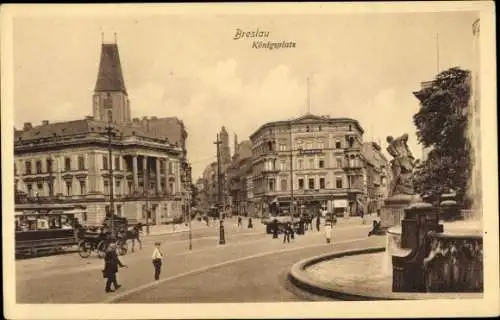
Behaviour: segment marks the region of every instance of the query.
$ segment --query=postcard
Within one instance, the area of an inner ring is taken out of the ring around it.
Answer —
[[[487,316],[499,314],[498,193],[494,3],[485,1],[451,2],[237,3],[2,5],[2,144],[3,250],[4,316],[9,319],[333,318]]]

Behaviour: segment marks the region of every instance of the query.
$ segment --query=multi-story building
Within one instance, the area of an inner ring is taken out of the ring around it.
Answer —
[[[154,126],[140,124],[130,118],[130,105],[123,77],[117,44],[102,44],[101,59],[93,97],[93,116],[80,120],[55,123],[44,121],[38,127],[26,122],[22,130],[15,130],[14,154],[15,158],[15,189],[26,196],[18,198],[17,209],[41,210],[49,205],[70,205],[80,208],[85,212],[81,222],[87,224],[100,224],[105,216],[112,211],[110,207],[112,193],[114,198],[113,212],[132,221],[148,222],[155,224],[163,223],[169,219],[182,214],[184,184],[181,178],[187,174],[182,170],[190,168],[187,164],[185,142],[187,134],[181,121],[175,118],[161,119],[165,123],[178,123],[178,127],[171,127],[162,131]]]
[[[229,144],[228,133],[223,125],[218,135],[219,139],[221,143],[219,147],[220,153],[220,166],[221,174],[220,172],[221,186],[221,205],[228,214],[231,210],[231,201],[229,187],[229,180],[228,171],[231,165],[231,156]],[[217,206],[219,201],[218,170],[217,162],[211,162],[205,169],[202,176],[204,188],[203,191],[205,201],[203,206],[204,210],[207,210],[212,207],[212,208]]]
[[[367,207],[366,209],[368,213],[373,213],[380,209],[383,204],[383,202],[388,196],[391,177],[391,173],[389,167],[389,162],[382,152],[380,145],[374,142],[367,142],[362,144],[362,154],[364,159],[366,171],[367,203]]]
[[[231,200],[231,207],[234,213],[240,215],[248,215],[247,180],[248,173],[251,168],[252,152],[252,148],[251,141],[247,140],[238,144],[235,142],[235,152],[233,156],[232,162],[228,170],[229,185]],[[234,141],[237,141],[236,137]]]
[[[277,121],[264,124],[251,135],[253,160],[252,161],[252,200],[255,211],[267,211],[271,203],[277,201],[282,208],[289,208],[295,212],[304,209],[315,214],[322,206],[339,214],[357,214],[359,206],[365,206],[366,189],[364,185],[365,171],[361,149],[364,131],[357,120],[346,118],[333,118],[308,114],[299,118],[287,121]]]

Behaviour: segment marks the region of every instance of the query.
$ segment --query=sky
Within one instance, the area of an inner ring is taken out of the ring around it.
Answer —
[[[386,136],[409,133],[409,147],[417,158],[421,156],[421,148],[417,143],[412,117],[419,109],[419,102],[411,93],[419,89],[421,81],[431,80],[440,71],[456,66],[469,70],[473,64],[472,39],[472,24],[479,14],[474,12],[442,12],[438,13],[409,13],[256,15],[252,14],[178,14],[80,17],[46,16],[17,17],[14,21],[14,121],[16,128],[22,128],[24,122],[41,123],[43,119],[52,122],[80,119],[92,113],[92,95],[98,71],[102,31],[106,42],[113,42],[116,33],[125,81],[131,104],[132,117],[155,116],[159,117],[176,116],[183,120],[188,132],[188,156],[193,168],[193,179],[198,179],[207,164],[215,160],[215,137],[221,126],[225,126],[230,136],[230,146],[233,151],[233,135],[237,133],[239,142],[246,139],[261,125],[270,121],[283,120],[302,116],[308,111],[306,78],[310,78],[310,113],[358,119],[365,131],[364,141],[380,141],[384,150]],[[295,47],[272,50],[252,48],[253,39],[233,39],[237,29],[248,31],[260,30],[269,32],[269,37],[262,40],[295,42]]]

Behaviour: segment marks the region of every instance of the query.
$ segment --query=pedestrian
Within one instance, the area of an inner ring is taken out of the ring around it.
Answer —
[[[248,220],[248,228],[253,228],[252,218],[250,217]]]
[[[122,286],[117,283],[116,274],[118,271],[118,267],[126,267],[119,259],[116,250],[116,243],[111,243],[108,247],[104,259],[105,263],[104,270],[102,270],[104,278],[107,278],[105,290],[107,292],[111,292],[115,291],[110,288],[112,284],[116,290]]]
[[[155,280],[159,280],[159,277],[161,272],[162,260],[164,256],[160,250],[160,247],[161,243],[159,242],[155,242],[155,247],[153,251],[152,257],[152,261],[154,268],[155,272],[154,275]]]
[[[318,214],[316,221],[316,228],[319,233],[320,230],[320,217]]]
[[[361,207],[360,210],[360,216],[362,220],[362,224],[365,224],[366,222],[365,218],[364,211]]]
[[[242,226],[242,220],[241,216],[238,216],[238,221],[237,219],[238,223],[238,228],[241,228]]]
[[[290,240],[290,223],[287,223],[284,228],[284,236],[283,243],[288,242],[289,244]]]
[[[277,219],[274,219],[272,223],[273,236],[273,240],[274,239],[278,238],[278,223]]]
[[[327,222],[325,226],[325,234],[326,242],[327,244],[331,243],[332,229],[331,222]]]

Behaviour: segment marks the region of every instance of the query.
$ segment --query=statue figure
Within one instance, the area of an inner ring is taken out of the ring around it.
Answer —
[[[413,195],[414,194],[412,178],[413,170],[415,166],[415,160],[407,145],[408,137],[407,133],[402,135],[402,136],[395,139],[391,136],[386,137],[389,144],[387,148],[388,153],[394,158],[391,162],[392,176],[393,174],[390,195],[403,194]]]

